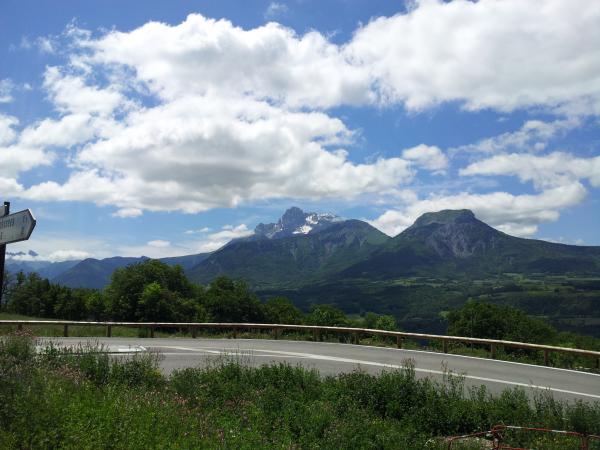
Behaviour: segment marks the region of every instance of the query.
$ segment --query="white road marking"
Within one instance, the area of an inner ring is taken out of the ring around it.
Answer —
[[[330,356],[308,353],[292,352],[272,350],[260,349],[260,352],[292,357],[339,362],[360,365],[366,365],[386,368],[399,369],[405,368],[405,366],[380,362]],[[504,384],[528,388],[543,390],[548,390],[566,394],[589,397],[600,400],[600,395],[591,394],[551,387],[540,386],[526,383],[476,376],[465,374],[459,374],[465,378],[480,381]],[[184,350],[194,352],[202,352],[232,356],[233,354],[229,351],[239,352],[244,350],[237,348],[219,350],[196,347],[198,348],[185,347],[163,346],[156,346],[159,348],[167,348]],[[438,370],[418,368],[414,367],[415,372],[426,373],[438,375],[444,375],[448,373]],[[250,353],[245,356],[252,356]],[[239,354],[244,356],[244,352]],[[249,352],[253,350],[246,350]]]

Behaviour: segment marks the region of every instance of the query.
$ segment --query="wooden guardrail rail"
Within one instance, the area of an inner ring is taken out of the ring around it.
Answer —
[[[444,354],[448,352],[448,343],[455,342],[489,346],[491,358],[496,358],[497,347],[507,347],[539,351],[543,351],[545,365],[549,365],[549,355],[553,352],[594,358],[596,362],[596,367],[600,369],[600,352],[580,349],[544,345],[520,342],[478,338],[392,331],[362,328],[324,326],[280,324],[248,323],[193,323],[171,322],[106,322],[51,320],[0,320],[0,325],[11,325],[21,329],[25,326],[48,325],[63,326],[63,336],[68,337],[70,326],[82,326],[87,327],[100,326],[106,328],[106,336],[111,338],[113,327],[143,328],[150,330],[150,337],[154,337],[154,331],[158,329],[173,328],[188,329],[193,338],[197,336],[197,331],[201,329],[223,329],[232,330],[235,335],[238,330],[271,330],[275,339],[280,336],[282,331],[305,331],[312,332],[315,341],[321,339],[323,333],[342,334],[349,334],[357,344],[360,336],[365,335],[382,336],[395,338],[397,347],[402,348],[404,339],[414,339],[432,341],[441,341]]]

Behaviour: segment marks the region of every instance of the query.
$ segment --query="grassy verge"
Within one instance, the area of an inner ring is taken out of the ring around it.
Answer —
[[[164,378],[157,369],[158,355],[136,355],[127,360],[113,360],[91,348],[62,353],[51,347],[36,353],[30,337],[6,336],[0,343],[0,448],[124,449],[269,448],[304,449],[360,449],[365,448],[396,449],[445,449],[440,437],[488,429],[495,424],[530,425],[600,434],[600,403],[565,405],[544,394],[531,403],[522,390],[508,390],[499,396],[492,396],[483,388],[465,391],[461,378],[450,374],[440,383],[417,378],[411,367],[374,376],[359,371],[333,377],[321,377],[317,372],[284,364],[251,368],[225,359],[212,367],[186,369]],[[574,442],[559,436],[549,438],[514,433],[506,444],[561,450],[578,447]],[[483,449],[482,443],[472,442],[456,448]]]
[[[595,360],[591,358],[553,353],[550,353],[550,366],[572,369],[594,373],[600,373]],[[197,337],[204,338],[231,338],[235,337],[245,339],[273,339],[274,335],[269,330],[259,331],[241,331],[234,334],[232,331],[216,330],[198,330]],[[498,348],[495,359],[541,365],[544,363],[543,352],[505,349]],[[486,358],[490,357],[489,349],[481,347],[450,343],[448,353]],[[25,327],[25,333],[41,337],[63,337],[63,326],[45,325],[37,326]],[[76,337],[101,337],[106,335],[106,327],[69,326],[69,336]],[[120,327],[112,327],[112,337],[121,337],[144,338],[150,337],[149,330]],[[372,336],[362,336],[359,340],[359,344],[386,347],[396,347],[395,339]],[[410,340],[405,340],[402,348],[417,350],[442,351],[441,342],[423,343]],[[169,330],[155,330],[155,337],[192,338],[191,333],[185,328]],[[306,341],[313,340],[313,333],[293,332],[284,331],[277,338],[282,339]],[[323,333],[320,338],[327,342],[340,342],[349,343],[353,342],[351,335],[337,335],[329,333]],[[0,320],[49,320],[5,313],[0,313]],[[0,336],[17,332],[17,326],[0,326]]]

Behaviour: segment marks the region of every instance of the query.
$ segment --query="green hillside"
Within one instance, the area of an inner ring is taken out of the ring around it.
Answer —
[[[364,259],[390,238],[365,222],[357,220],[347,220],[332,225],[320,232],[273,239],[262,237],[234,241],[214,253],[189,272],[190,279],[198,282],[207,283],[219,275],[225,274],[231,277],[245,280],[254,286],[281,286],[305,284],[327,275],[336,273]]]

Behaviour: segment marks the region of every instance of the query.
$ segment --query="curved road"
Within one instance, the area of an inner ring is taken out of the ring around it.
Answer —
[[[444,367],[465,377],[465,386],[479,386],[483,384],[493,393],[498,393],[508,388],[521,387],[531,395],[540,391],[550,391],[555,398],[568,401],[581,400],[589,402],[600,401],[600,375],[540,366],[478,358],[421,351],[332,343],[277,340],[232,339],[136,338],[51,338],[56,344],[70,346],[88,342],[95,342],[103,346],[111,353],[125,354],[140,351],[156,351],[162,354],[161,369],[167,374],[176,369],[206,365],[220,358],[232,358],[245,364],[255,365],[284,362],[316,369],[322,374],[336,374],[360,369],[373,374],[383,371],[401,368],[408,359],[413,360],[417,377],[430,377],[441,381],[444,374]]]

